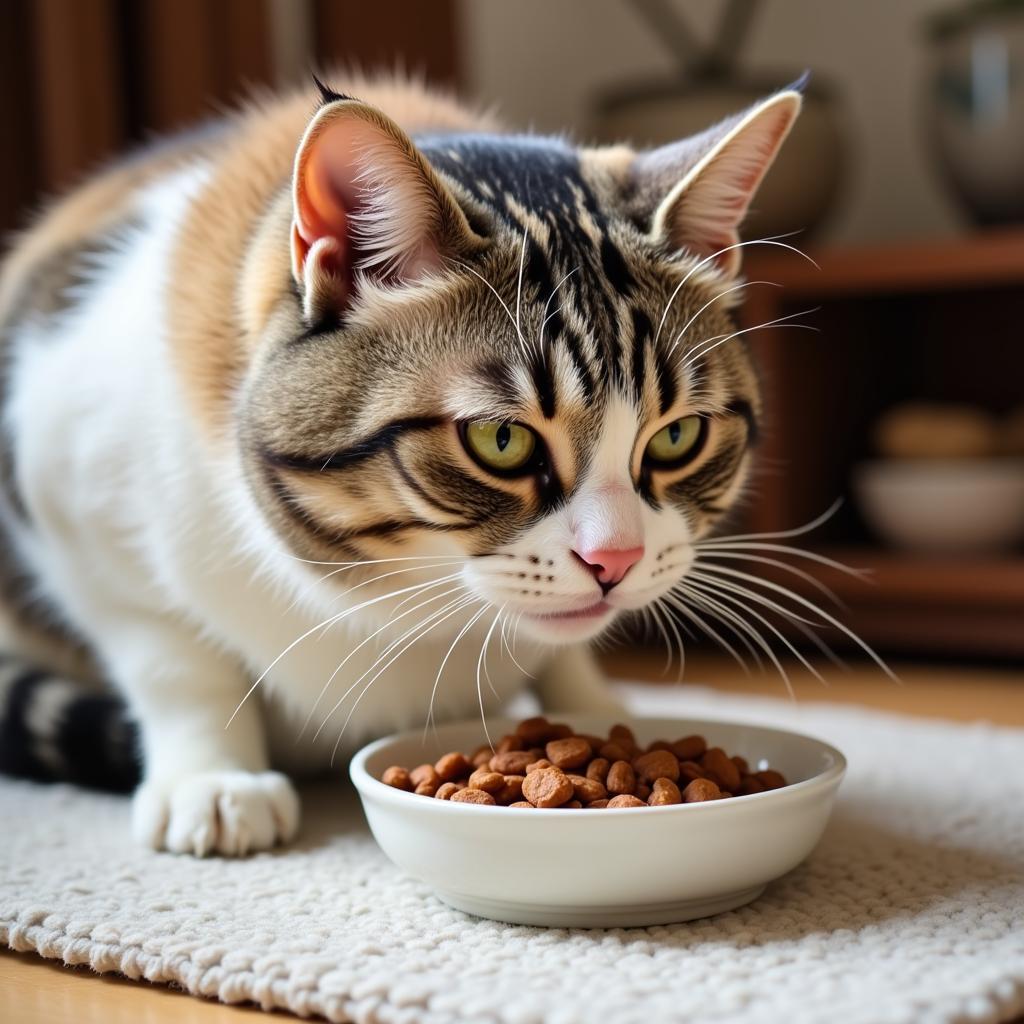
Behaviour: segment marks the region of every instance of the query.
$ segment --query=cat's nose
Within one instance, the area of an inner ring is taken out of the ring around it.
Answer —
[[[636,547],[619,549],[586,549],[574,552],[580,560],[590,567],[605,594],[621,581],[632,566],[642,558],[645,550],[641,545]]]

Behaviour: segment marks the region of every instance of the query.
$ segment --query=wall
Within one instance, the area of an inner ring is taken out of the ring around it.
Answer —
[[[961,222],[928,160],[922,114],[927,58],[920,22],[930,12],[950,6],[948,0],[773,0],[762,5],[747,43],[743,66],[753,70],[778,70],[795,75],[807,67],[834,82],[845,98],[854,158],[843,203],[832,220],[827,237],[836,242],[955,234]],[[672,59],[624,0],[460,0],[463,79],[468,91],[496,104],[509,122],[542,130],[570,129],[584,135],[591,95],[632,79],[672,72]],[[707,38],[721,8],[719,0],[678,3],[696,32]]]

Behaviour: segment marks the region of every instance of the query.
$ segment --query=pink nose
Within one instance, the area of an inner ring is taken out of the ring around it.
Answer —
[[[591,568],[597,580],[606,591],[621,581],[632,566],[642,558],[645,550],[642,546],[626,549],[596,549],[576,552],[579,558]]]

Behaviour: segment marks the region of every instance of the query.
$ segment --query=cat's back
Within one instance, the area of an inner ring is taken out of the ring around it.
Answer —
[[[104,253],[121,246],[142,217],[160,217],[160,204],[145,203],[147,192],[181,171],[203,170],[203,183],[184,210],[172,205],[179,224],[185,261],[200,282],[216,271],[215,262],[237,268],[240,247],[273,195],[288,184],[296,145],[318,103],[318,92],[312,87],[282,95],[261,97],[236,112],[156,142],[108,165],[45,207],[26,230],[16,236],[0,268],[0,334],[6,340],[25,321],[51,318],[82,298]],[[331,84],[385,110],[409,132],[434,131],[449,132],[495,130],[490,117],[470,110],[451,97],[397,77],[360,78],[348,75]]]

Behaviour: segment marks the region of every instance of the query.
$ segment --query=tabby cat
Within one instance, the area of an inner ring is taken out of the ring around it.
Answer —
[[[693,565],[695,545],[734,503],[746,480],[760,412],[757,382],[729,311],[742,295],[737,227],[802,104],[794,86],[695,137],[652,151],[574,146],[563,138],[505,134],[489,119],[445,97],[396,80],[354,79],[260,104],[109,168],[51,206],[15,244],[1,275],[3,660],[0,664],[0,762],[8,773],[135,789],[132,826],[139,842],[177,852],[243,854],[293,837],[300,811],[288,774],[321,768],[373,736],[433,720],[472,715],[532,683],[548,709],[613,709],[587,646],[621,616],[671,594]]]

